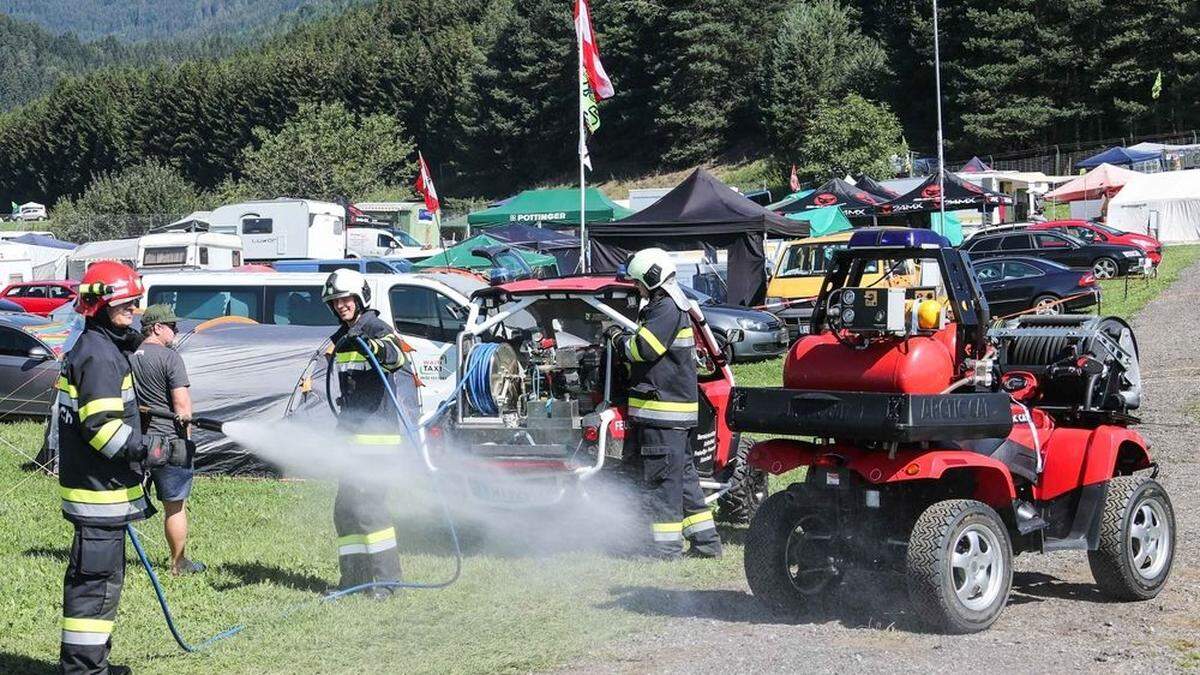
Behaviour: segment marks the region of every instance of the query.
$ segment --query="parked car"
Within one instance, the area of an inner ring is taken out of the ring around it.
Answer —
[[[398,274],[412,271],[413,266],[410,261],[399,258],[386,259],[382,258],[365,257],[365,258],[330,259],[320,260],[297,260],[279,261],[274,264],[274,269],[279,272],[323,272],[327,273],[340,269],[352,269],[364,273]]]
[[[1029,230],[1050,230],[1063,231],[1086,242],[1128,245],[1143,250],[1154,266],[1160,264],[1162,257],[1162,244],[1155,238],[1147,235],[1122,231],[1094,221],[1082,220],[1055,220],[1030,225]]]
[[[66,324],[27,314],[0,314],[0,416],[48,416],[60,368],[59,360],[77,336]]]
[[[0,312],[13,313],[26,313],[26,310],[20,305],[10,300],[0,298]]]
[[[680,285],[685,295],[699,304],[714,334],[724,345],[726,358],[730,363],[778,356],[786,351],[790,343],[789,331],[779,318],[769,312],[738,306],[718,303],[715,299],[690,287]],[[740,339],[730,340],[732,336]]]
[[[1026,256],[1044,259],[1063,264],[1069,267],[1088,269],[1099,279],[1107,279],[1130,274],[1143,273],[1150,268],[1150,261],[1139,247],[1121,244],[1089,243],[1062,232],[1052,231],[1019,232],[976,237],[964,243],[963,247],[973,259],[996,257]]]
[[[1055,314],[1080,312],[1098,304],[1102,293],[1092,272],[1073,269],[1061,264],[1033,257],[1001,257],[973,263],[974,270],[994,318],[1034,310],[1038,314]]]
[[[78,282],[72,281],[38,281],[34,282],[19,282],[11,284],[0,292],[0,297],[21,306],[28,313],[48,316],[56,309],[63,305],[73,302],[77,294]]]

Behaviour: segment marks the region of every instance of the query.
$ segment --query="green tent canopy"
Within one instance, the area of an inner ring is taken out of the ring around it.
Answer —
[[[523,191],[503,204],[468,214],[468,223],[473,227],[517,222],[534,223],[541,221],[564,221],[568,223],[578,223],[580,200],[578,188],[562,188],[558,189],[540,189]],[[596,188],[586,188],[586,221],[591,222],[607,222],[633,215],[632,211],[618,205]]]
[[[811,194],[815,190],[809,189],[805,189],[790,194],[778,201],[768,205],[764,208],[771,211],[777,211]]]
[[[838,206],[829,206],[786,214],[789,219],[805,221],[809,224],[811,236],[822,236],[852,229],[851,223]]]
[[[485,234],[479,234],[463,241],[458,244],[414,265],[415,270],[436,267],[450,267],[477,271],[490,269],[494,267],[493,263],[485,258],[473,255],[471,251],[476,248],[495,246],[506,246],[523,260],[533,270],[543,267],[551,267],[557,270],[557,259],[553,256],[509,245]]]
[[[963,242],[964,238],[961,222],[956,212],[947,211],[945,214],[945,221],[943,223],[938,212],[931,213],[931,228],[936,232],[946,237],[949,242],[952,246],[958,246]]]

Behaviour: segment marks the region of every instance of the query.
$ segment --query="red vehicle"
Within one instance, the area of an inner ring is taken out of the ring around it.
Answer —
[[[1031,224],[1027,229],[1036,230],[1061,230],[1090,243],[1122,244],[1136,247],[1144,251],[1155,268],[1162,262],[1162,244],[1156,238],[1146,235],[1122,231],[1094,221],[1070,219],[1072,220],[1057,220]]]
[[[553,507],[603,473],[620,467],[623,461],[628,389],[624,364],[602,335],[613,323],[635,331],[639,296],[633,284],[608,276],[583,276],[551,279],[528,279],[476,290],[463,331],[458,335],[458,403],[440,431],[463,456],[429,456],[426,461],[443,468],[459,461],[480,468],[501,470],[508,480],[478,480],[478,471],[464,471],[466,498],[501,508]],[[691,313],[699,357],[700,425],[693,436],[694,457],[703,488],[720,507],[718,515],[729,521],[747,521],[766,493],[766,473],[748,468],[744,460],[750,444],[727,426],[725,413],[734,379],[720,347],[697,307]]]
[[[20,305],[26,312],[46,316],[63,305],[74,301],[77,294],[78,282],[70,281],[35,281],[13,283],[0,292],[0,297]]]
[[[790,612],[826,598],[854,570],[901,574],[919,617],[938,629],[961,634],[987,629],[1001,614],[1011,592],[1013,556],[1023,552],[1086,551],[1093,575],[1102,592],[1116,600],[1146,600],[1160,592],[1171,571],[1176,538],[1174,513],[1142,435],[1132,428],[1141,393],[1136,340],[1125,321],[1091,316],[1028,316],[991,328],[989,311],[966,256],[929,230],[866,230],[855,231],[847,250],[837,253],[811,320],[811,334],[795,344],[785,361],[782,389],[734,388],[729,409],[731,427],[738,431],[792,435],[753,446],[748,463],[778,475],[806,466],[805,478],[763,501],[747,532],[744,565],[751,591],[769,607]],[[905,261],[937,262],[945,288],[890,288],[862,285],[864,269],[880,260]]]

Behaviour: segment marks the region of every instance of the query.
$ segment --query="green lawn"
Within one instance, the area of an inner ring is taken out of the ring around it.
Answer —
[[[1165,247],[1162,261],[1155,276],[1146,278],[1113,279],[1101,282],[1102,293],[1101,314],[1112,315],[1129,318],[1162,292],[1167,287],[1179,278],[1180,272],[1200,258],[1200,245],[1186,245]]]

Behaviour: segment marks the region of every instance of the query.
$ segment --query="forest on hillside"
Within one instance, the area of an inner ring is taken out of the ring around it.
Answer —
[[[110,68],[60,82],[50,94],[0,118],[0,191],[49,201],[81,193],[93,179],[155,159],[171,167],[199,189],[212,190],[239,179],[257,138],[283,127],[303,103],[340,103],[353,114],[391,116],[400,143],[414,143],[434,166],[444,194],[497,195],[542,181],[568,179],[575,161],[576,77],[570,2],[563,0],[383,0],[307,24],[222,59]],[[736,0],[592,0],[601,53],[618,93],[600,104],[601,127],[589,143],[598,176],[693,165],[733,150],[773,158],[777,170],[796,163],[807,180],[837,171],[878,168],[905,146],[929,153],[935,135],[929,3],[912,0]],[[1200,127],[1200,3],[1183,0],[1074,0],[1051,4],[1032,0],[963,0],[944,9],[941,20],[945,113],[949,148],[956,154]],[[1157,73],[1163,78],[1160,97],[1151,96]]]

